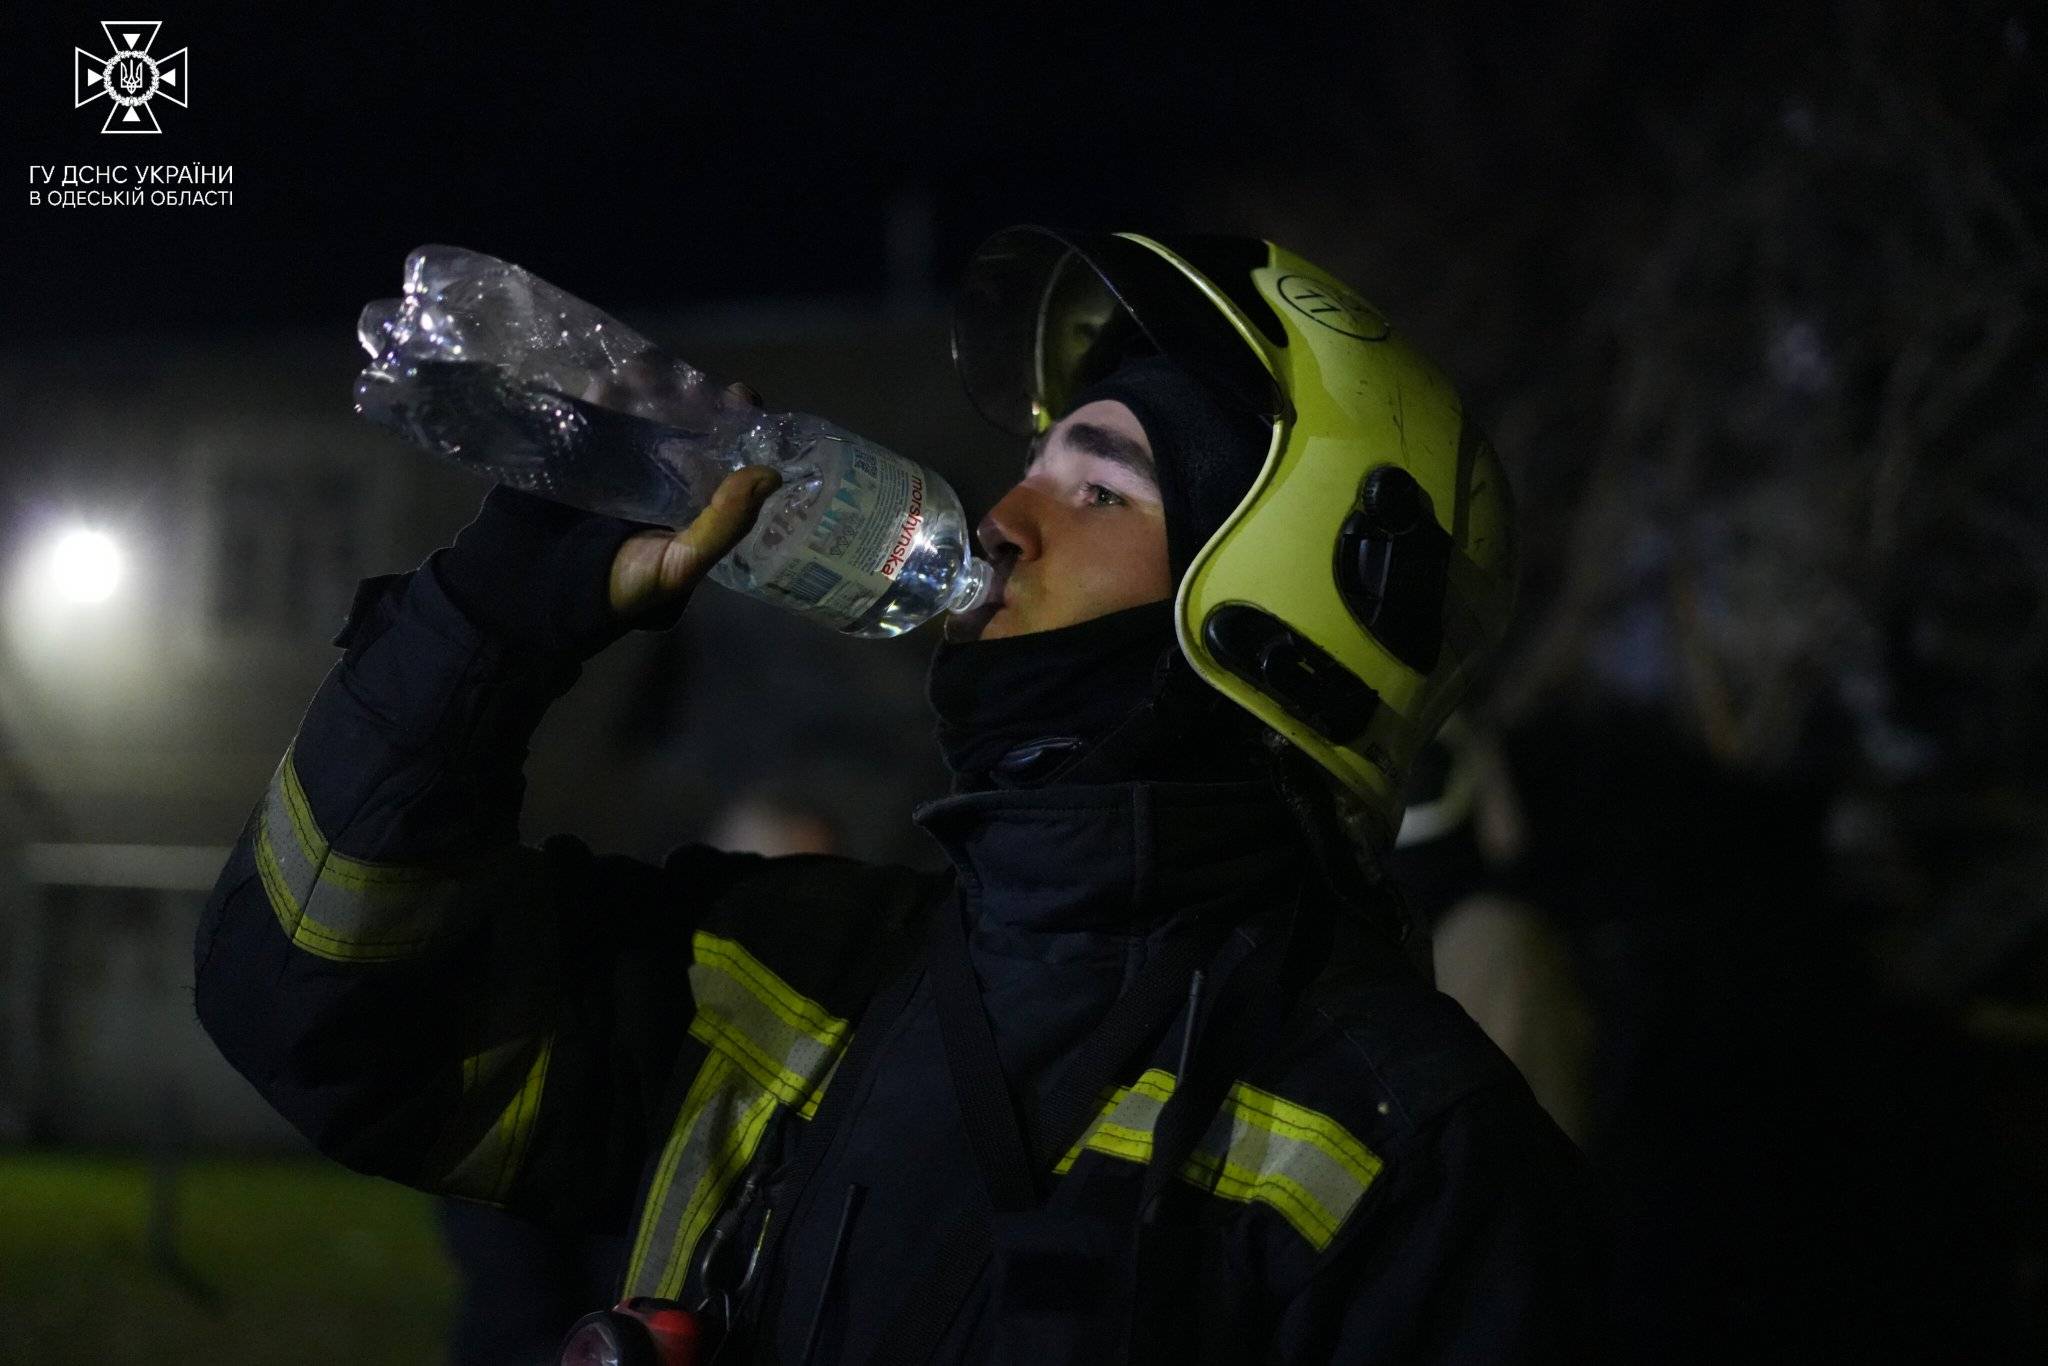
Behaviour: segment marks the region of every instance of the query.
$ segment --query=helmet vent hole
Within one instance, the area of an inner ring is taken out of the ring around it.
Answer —
[[[1203,624],[1203,640],[1218,663],[1334,744],[1344,745],[1356,739],[1365,729],[1380,701],[1376,692],[1341,663],[1285,623],[1248,603],[1225,603],[1209,613]]]
[[[1438,524],[1428,494],[1405,468],[1382,464],[1362,479],[1354,508],[1339,531],[1333,572],[1339,592],[1351,613],[1386,650],[1408,666],[1426,675],[1436,667],[1442,648],[1442,618],[1452,544],[1449,534]]]

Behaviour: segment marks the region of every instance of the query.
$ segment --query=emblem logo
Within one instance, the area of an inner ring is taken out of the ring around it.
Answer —
[[[157,134],[162,132],[150,103],[158,97],[182,107],[187,107],[187,48],[158,59],[150,53],[162,21],[100,21],[112,51],[109,55],[94,54],[81,47],[75,49],[75,108],[104,96],[112,103],[101,133]]]
[[[1384,341],[1391,332],[1389,325],[1373,306],[1349,291],[1330,282],[1303,275],[1289,274],[1277,281],[1278,294],[1305,317],[1343,335],[1367,342]]]

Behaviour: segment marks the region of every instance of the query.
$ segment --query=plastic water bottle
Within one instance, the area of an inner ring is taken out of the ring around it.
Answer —
[[[772,465],[783,477],[749,534],[709,572],[713,580],[861,637],[893,637],[943,612],[967,612],[987,598],[991,567],[971,553],[960,501],[943,479],[916,463],[813,415],[765,412],[608,316],[513,264],[461,248],[429,244],[407,257],[403,298],[374,301],[361,313],[357,337],[373,360],[355,382],[355,411],[445,458],[517,488],[596,512],[680,528],[696,517],[727,473],[751,465]]]

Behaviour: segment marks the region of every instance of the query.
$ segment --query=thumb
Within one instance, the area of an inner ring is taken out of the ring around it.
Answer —
[[[703,511],[686,527],[677,532],[663,548],[658,577],[659,591],[665,596],[687,592],[751,530],[766,499],[781,483],[781,476],[769,466],[752,466],[731,473],[724,479]]]
[[[765,499],[780,485],[780,476],[771,468],[756,465],[727,475],[699,516],[683,529],[671,532],[651,528],[628,537],[613,560],[608,597],[615,613],[629,621],[671,616],[711,567],[749,532]]]

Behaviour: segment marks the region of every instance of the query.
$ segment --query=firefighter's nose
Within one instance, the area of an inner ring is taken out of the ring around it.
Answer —
[[[1041,546],[1040,528],[1032,507],[1033,493],[1020,484],[1012,488],[979,522],[976,533],[986,555],[993,560],[1005,558],[1028,560],[1038,558]]]

